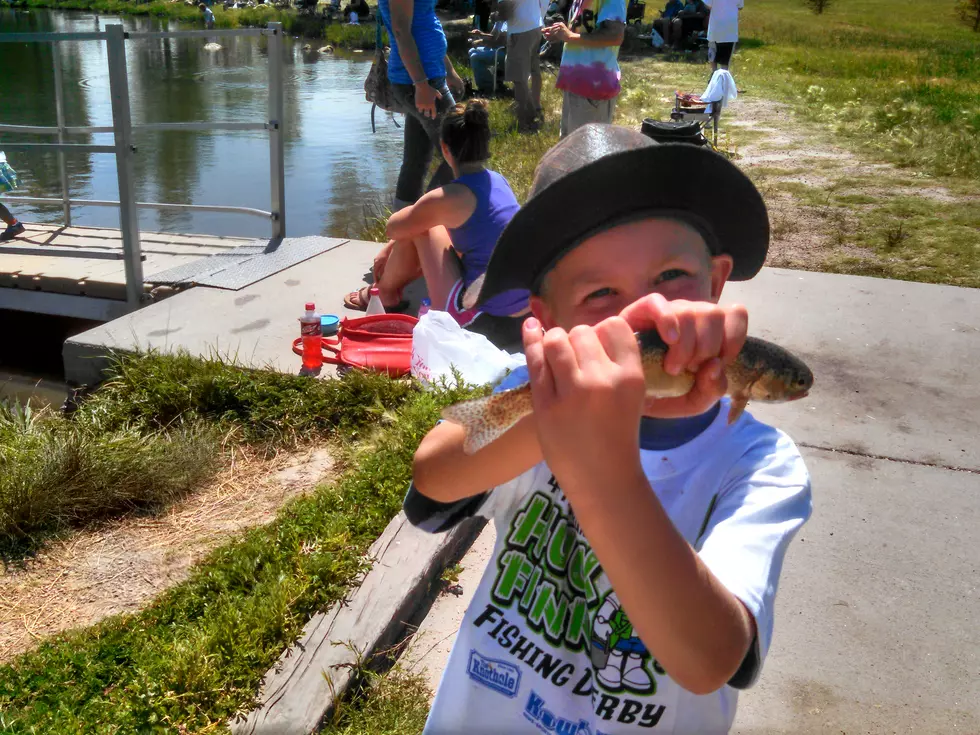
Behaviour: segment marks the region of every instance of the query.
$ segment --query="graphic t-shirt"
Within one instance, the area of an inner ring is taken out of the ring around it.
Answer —
[[[708,695],[694,695],[674,682],[638,636],[552,473],[544,463],[488,494],[479,511],[495,521],[497,539],[492,558],[462,622],[425,728],[425,734],[558,733],[565,735],[611,735],[625,733],[721,733],[729,731],[735,715],[738,689],[754,683],[772,638],[774,598],[785,552],[795,532],[811,514],[810,480],[799,452],[787,436],[745,414],[733,425],[727,424],[729,402],[725,398],[710,424],[692,440],[669,450],[641,449],[641,462],[650,484],[673,523],[711,571],[754,615],[758,633],[753,648],[731,683]]]
[[[557,83],[558,88],[592,100],[609,100],[618,96],[620,89],[620,70],[618,64],[618,45],[592,48],[566,43],[564,47]],[[626,9],[624,0],[574,0],[569,16],[569,28],[575,33],[591,33],[604,21],[626,22]]]
[[[710,8],[709,21],[707,35],[707,40],[717,43],[730,43],[738,41],[738,22],[739,10],[745,6],[743,0],[704,0]]]

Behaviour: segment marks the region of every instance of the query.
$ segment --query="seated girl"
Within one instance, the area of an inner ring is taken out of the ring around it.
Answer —
[[[462,297],[467,287],[483,274],[501,232],[520,207],[507,181],[498,173],[486,168],[490,138],[489,117],[486,100],[471,100],[457,105],[445,115],[441,129],[441,149],[455,176],[455,181],[427,193],[415,203],[393,214],[388,221],[386,234],[391,240],[374,260],[374,279],[386,311],[403,311],[408,305],[402,299],[403,289],[420,275],[424,277],[433,309],[446,310],[463,327],[486,336],[500,347],[520,342],[520,324],[527,313],[529,293],[525,290],[511,290],[496,296],[478,310],[462,308]],[[347,294],[344,306],[357,310],[367,309],[369,287]]]

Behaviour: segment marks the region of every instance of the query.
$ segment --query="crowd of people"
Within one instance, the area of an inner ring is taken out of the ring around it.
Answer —
[[[385,309],[398,312],[408,307],[401,294],[408,284],[422,276],[435,307],[451,313],[462,326],[492,336],[494,341],[505,345],[519,336],[518,324],[527,313],[527,294],[507,294],[477,311],[463,306],[462,295],[482,274],[500,235],[518,208],[509,184],[500,173],[488,170],[490,131],[486,103],[479,99],[457,106],[456,97],[465,87],[447,53],[447,40],[433,0],[379,0],[378,12],[391,41],[387,69],[393,97],[405,113],[403,154],[387,229],[388,242],[374,263],[373,274]],[[561,44],[562,52],[556,84],[563,96],[559,135],[564,138],[588,123],[611,124],[620,87],[619,50],[625,35],[627,9],[625,0],[574,0],[564,5],[558,0],[495,0],[476,5],[469,56],[478,90],[491,91],[496,85],[495,73],[503,61],[504,79],[513,85],[516,121],[520,132],[535,133],[543,120],[541,63],[542,44]],[[743,0],[668,0],[655,26],[668,38],[682,38],[706,25],[716,65],[727,65],[737,34],[737,17]],[[344,304],[351,310],[366,310],[369,302],[368,287],[348,293]],[[434,153],[441,152],[442,161],[427,183],[426,178]]]

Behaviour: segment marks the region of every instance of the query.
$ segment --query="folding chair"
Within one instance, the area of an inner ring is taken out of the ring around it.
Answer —
[[[692,107],[681,104],[687,97],[675,92],[675,105],[671,115],[671,120],[694,121],[705,125],[710,123],[712,127],[712,145],[717,147],[717,136],[719,121],[725,105],[725,94],[720,94],[718,99],[711,99],[697,98],[703,106]],[[729,72],[723,69],[719,69],[712,73],[712,81],[720,74]],[[706,110],[709,105],[712,111]],[[712,86],[711,81],[708,88]]]

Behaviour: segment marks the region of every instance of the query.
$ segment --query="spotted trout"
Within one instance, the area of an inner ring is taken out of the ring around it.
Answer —
[[[729,425],[739,418],[749,400],[777,403],[795,400],[806,396],[813,384],[812,372],[803,361],[778,345],[749,336],[737,357],[725,370],[731,404],[728,419]],[[472,454],[493,442],[533,410],[530,384],[526,382],[521,386],[486,397],[462,402],[446,407],[441,414],[445,420],[461,425],[465,430],[464,453]],[[654,330],[636,333],[649,398],[679,397],[688,393],[694,385],[695,374],[686,370],[675,376],[668,374],[662,366],[668,347]]]

